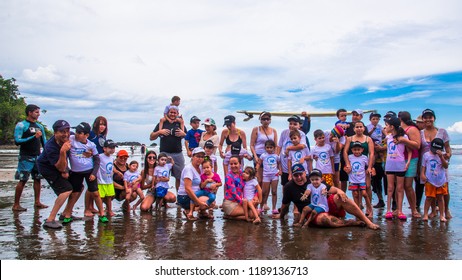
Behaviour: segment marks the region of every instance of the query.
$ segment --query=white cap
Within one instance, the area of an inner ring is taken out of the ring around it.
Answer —
[[[193,149],[192,154],[193,155],[200,153],[204,153],[205,155],[205,150],[201,147],[197,147]]]
[[[351,112],[355,112],[359,114],[359,115],[363,115],[363,111],[360,109],[356,109]]]

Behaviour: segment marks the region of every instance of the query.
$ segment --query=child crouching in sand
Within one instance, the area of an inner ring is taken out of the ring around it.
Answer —
[[[140,183],[142,178],[139,171],[138,170],[138,162],[136,161],[131,161],[129,165],[129,170],[127,170],[124,174],[124,185],[126,193],[126,201],[129,202],[132,194],[134,192],[136,192],[139,197],[140,197],[133,207],[133,211],[135,211],[137,206],[141,204],[141,203],[144,199],[144,195],[143,192],[140,187]],[[130,210],[130,203],[127,203],[127,212],[131,211]]]

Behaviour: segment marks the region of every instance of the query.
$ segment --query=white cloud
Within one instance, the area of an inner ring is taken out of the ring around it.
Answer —
[[[394,96],[385,98],[379,98],[362,103],[362,105],[367,106],[365,105],[380,104],[391,104],[399,102],[407,102],[411,101],[415,99],[421,99],[430,97],[432,95],[432,91],[416,91],[418,92],[414,92],[403,94],[398,96]]]
[[[462,134],[462,121],[457,121],[459,122],[456,122],[451,126],[447,128],[448,132],[454,133],[457,134]]]
[[[39,82],[44,83],[53,83],[57,82],[60,78],[59,76],[56,72],[56,67],[52,65],[49,65],[45,67],[40,66],[35,70],[28,69],[24,69],[22,75],[25,81]]]

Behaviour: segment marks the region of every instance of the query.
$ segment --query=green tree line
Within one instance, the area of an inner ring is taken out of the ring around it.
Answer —
[[[16,82],[15,78],[5,79],[0,75],[0,145],[8,145],[14,143],[14,129],[16,124],[26,118],[25,113],[25,109],[26,105],[25,98],[21,96],[18,85],[14,82]],[[51,135],[50,134],[49,130],[45,127],[47,135]]]

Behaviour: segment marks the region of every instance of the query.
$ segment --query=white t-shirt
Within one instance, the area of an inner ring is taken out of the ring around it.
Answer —
[[[349,182],[355,184],[361,183],[365,183],[366,181],[366,168],[365,168],[368,163],[368,157],[362,154],[358,157],[352,154],[351,153],[348,157],[351,165],[351,171],[349,174]]]
[[[71,145],[69,161],[70,161],[71,170],[75,172],[80,172],[92,170],[94,166],[92,157],[85,157],[83,154],[84,152],[91,151],[93,155],[98,155],[98,150],[97,152],[96,146],[93,142],[88,140],[85,144],[75,140],[75,135],[71,135],[69,138]]]
[[[109,184],[113,183],[113,160],[112,156],[108,156],[103,153],[99,154],[100,162],[100,164],[97,175],[98,184]]]
[[[170,174],[170,170],[171,170],[173,165],[171,163],[167,163],[163,166],[156,166],[154,170],[154,176],[157,177],[165,177],[169,178]],[[160,187],[168,189],[169,187],[169,182],[158,182],[156,185],[156,187]]]
[[[140,176],[140,172],[138,171],[132,172],[129,170],[127,170],[124,174],[124,181],[128,181],[126,182],[131,183],[134,181]]]
[[[278,145],[281,149],[280,156],[282,172],[284,173],[288,173],[288,164],[287,157],[285,154],[286,148],[293,145],[292,141],[290,139],[290,129],[285,129],[287,130],[282,131],[281,135],[278,141]],[[300,134],[300,144],[306,145],[304,146],[307,147],[306,139],[306,135],[303,131],[299,130]]]
[[[311,184],[310,184],[306,187],[311,191],[310,195],[311,199],[311,204],[315,206],[321,207],[323,209],[327,212],[329,211],[327,195],[325,195],[322,193],[324,189],[327,193],[327,189],[326,185],[322,184],[317,188],[316,188]]]
[[[265,151],[260,157],[261,161],[263,165],[263,176],[267,176],[269,177],[277,175],[279,173],[278,164],[280,161],[280,156],[276,154],[269,154]]]
[[[200,172],[199,174],[190,162],[188,165],[186,165],[181,174],[180,186],[179,187],[178,191],[178,195],[187,195],[186,190],[185,192],[184,179],[186,178],[190,179],[192,182],[192,190],[194,193],[200,190],[200,182],[201,184]]]
[[[323,174],[333,174],[334,172],[332,169],[332,164],[331,159],[334,155],[333,151],[330,145],[326,144],[325,145],[321,147],[316,145],[312,150],[312,153],[313,159],[317,160],[316,161],[316,168],[320,170]]]
[[[291,161],[292,166],[295,164],[300,162],[300,159],[310,156],[310,152],[306,146],[304,149],[300,150],[293,151],[289,151],[289,154],[287,159]],[[309,172],[307,161],[305,160],[302,165],[303,165],[307,173]]]
[[[253,179],[245,182],[245,184],[243,192],[244,197],[243,198],[248,200],[248,201],[252,200],[257,192],[257,188],[256,187],[258,184],[258,182],[256,178]]]
[[[427,178],[428,182],[429,182],[436,187],[440,187],[444,185],[447,181],[446,174],[446,169],[443,168],[441,160],[438,155],[432,154],[431,152],[427,152],[423,155],[422,162],[422,166],[426,166],[425,175]]]

